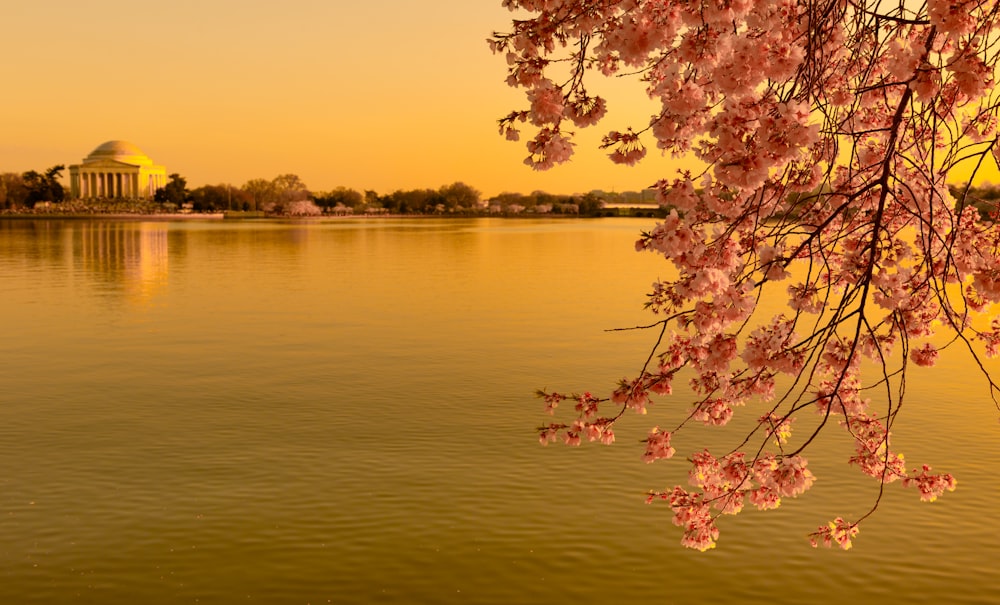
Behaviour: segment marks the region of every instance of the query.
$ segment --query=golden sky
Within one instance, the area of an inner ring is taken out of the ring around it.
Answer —
[[[507,29],[512,15],[496,0],[281,0],[176,0],[165,4],[114,0],[56,0],[48,2],[7,2],[0,5],[0,51],[4,98],[0,121],[0,172],[17,172],[79,162],[98,145],[114,138],[133,142],[157,163],[187,178],[190,186],[221,183],[240,185],[250,179],[296,172],[313,191],[343,186],[387,193],[397,189],[434,188],[456,181],[466,182],[489,196],[504,191],[571,193],[600,189],[621,191],[640,189],[676,172],[677,163],[653,149],[641,167],[614,166],[596,146],[605,131],[649,120],[641,84],[617,85],[639,103],[631,112],[616,111],[613,95],[607,122],[577,135],[577,154],[571,163],[540,174],[521,164],[526,152],[523,142],[509,143],[497,134],[495,119],[523,105],[523,93],[505,86],[505,60],[490,53],[485,41],[493,29]]]

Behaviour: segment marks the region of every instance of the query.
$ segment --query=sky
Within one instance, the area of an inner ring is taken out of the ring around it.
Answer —
[[[117,139],[133,142],[156,162],[186,178],[190,187],[226,183],[239,186],[251,179],[295,173],[315,192],[342,186],[384,194],[401,189],[435,188],[461,180],[490,196],[506,191],[565,193],[638,190],[677,173],[678,162],[653,150],[639,167],[615,166],[597,146],[604,132],[647,121],[653,111],[639,83],[610,82],[593,89],[610,97],[606,123],[578,133],[576,153],[572,162],[543,173],[524,166],[525,142],[508,142],[498,134],[496,119],[525,105],[523,92],[507,87],[504,57],[491,54],[485,41],[492,31],[509,29],[512,16],[497,0],[194,0],[154,3],[117,0],[49,1],[1,3],[0,70],[4,92],[0,117],[0,172],[22,172],[78,163],[102,142]]]

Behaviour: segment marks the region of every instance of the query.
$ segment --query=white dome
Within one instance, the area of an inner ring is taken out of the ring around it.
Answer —
[[[84,164],[103,160],[113,160],[131,165],[144,166],[151,166],[154,162],[137,147],[131,143],[125,141],[113,140],[102,144],[92,151],[83,162]]]

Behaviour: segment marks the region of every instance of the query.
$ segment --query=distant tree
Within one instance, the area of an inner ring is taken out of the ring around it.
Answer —
[[[593,192],[590,192],[581,197],[577,202],[579,210],[579,214],[585,216],[596,216],[604,206],[604,202],[598,195]]]
[[[251,207],[252,201],[251,196],[240,188],[226,184],[228,200],[227,201],[227,209],[249,211]]]
[[[380,198],[381,205],[392,213],[404,214],[426,212],[434,212],[434,207],[443,201],[435,190],[422,189],[424,190],[398,190],[387,196]]]
[[[260,210],[272,206],[278,202],[278,195],[274,182],[264,179],[257,178],[249,181],[243,185],[242,190],[249,196],[251,205],[251,210]]]
[[[522,193],[508,192],[503,192],[489,200],[490,206],[498,206],[505,211],[509,206],[514,205],[525,206],[525,197]]]
[[[29,171],[22,174],[22,181],[26,191],[24,202],[29,208],[40,202],[62,202],[65,196],[65,190],[59,181],[64,165],[57,165],[50,168],[43,174],[33,171]]]
[[[303,201],[309,199],[311,195],[307,187],[300,177],[294,174],[284,174],[274,178],[272,182],[278,197],[279,203],[286,203],[296,201]]]
[[[453,184],[441,187],[438,192],[446,209],[452,210],[457,208],[474,209],[478,207],[481,197],[480,192],[466,184],[461,182],[455,182]]]
[[[202,212],[222,211],[230,209],[231,197],[231,188],[227,185],[207,185],[195,189],[190,192],[189,197],[195,211]]]
[[[24,185],[22,175],[15,173],[2,173],[0,176],[0,208],[5,209],[13,208],[24,205],[27,195],[27,191]]]
[[[339,204],[345,207],[360,210],[364,204],[364,198],[362,194],[356,190],[343,187],[339,187],[329,192],[319,193],[314,196],[315,202],[318,206],[325,208],[331,208],[335,207]]]
[[[297,200],[283,204],[283,213],[288,216],[298,217],[317,216],[322,214],[322,209],[311,200]]]
[[[531,193],[527,207],[533,207],[539,205],[550,205],[557,201],[557,196],[543,191],[536,190]]]
[[[66,191],[60,181],[65,166],[61,164],[49,168],[45,173],[45,179],[50,197],[49,201],[56,202],[62,202],[65,198]]]
[[[164,187],[158,189],[154,195],[154,201],[161,203],[171,203],[180,206],[189,200],[189,193],[186,186],[186,180],[177,173],[168,175],[169,181]]]

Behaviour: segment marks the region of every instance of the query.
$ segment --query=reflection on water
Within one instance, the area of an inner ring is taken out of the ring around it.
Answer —
[[[168,225],[164,223],[117,223],[87,222],[67,230],[71,243],[73,265],[94,275],[121,290],[127,300],[136,304],[146,303],[160,289],[166,286],[169,266],[168,241]]]
[[[702,555],[683,550],[667,509],[643,504],[643,491],[686,482],[684,463],[641,465],[639,444],[650,424],[673,425],[689,404],[682,393],[654,405],[647,416],[620,429],[614,448],[540,448],[531,427],[547,419],[531,394],[539,386],[572,390],[609,387],[642,364],[650,334],[603,330],[644,324],[643,292],[665,269],[653,255],[635,255],[632,243],[645,220],[437,220],[317,222],[179,223],[0,220],[0,604],[341,603],[624,603],[765,602],[773,604],[864,603],[982,603],[993,599],[1000,522],[991,514],[1000,491],[994,464],[1000,456],[1000,429],[983,384],[957,350],[949,349],[934,372],[917,369],[907,376],[907,401],[897,421],[897,446],[914,465],[926,462],[959,478],[959,489],[928,506],[900,489],[891,489],[849,553],[809,549],[804,534],[835,516],[864,514],[875,495],[874,484],[846,465],[850,443],[820,438],[810,465],[819,478],[810,493],[771,512],[723,520],[719,549]],[[675,441],[679,454],[704,446],[705,431]]]
[[[125,222],[34,220],[9,220],[0,222],[0,261],[13,265],[32,261],[41,270],[88,276],[87,282],[105,292],[116,295],[128,303],[140,305],[147,304],[157,291],[166,286],[169,270],[170,247],[169,242],[169,224],[162,222]]]

